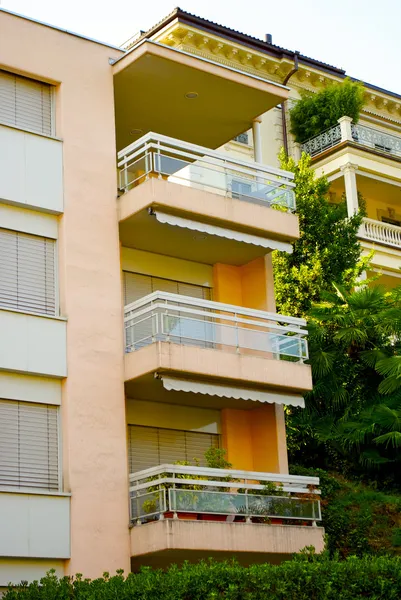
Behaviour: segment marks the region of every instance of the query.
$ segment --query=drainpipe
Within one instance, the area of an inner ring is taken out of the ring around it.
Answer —
[[[286,116],[286,103],[284,100],[281,104],[282,114],[282,121],[283,137],[284,149],[287,156],[288,156],[288,138]],[[298,60],[300,52],[295,50],[294,55],[294,66],[292,70],[288,73],[283,82],[283,85],[286,85],[289,80],[299,69]]]

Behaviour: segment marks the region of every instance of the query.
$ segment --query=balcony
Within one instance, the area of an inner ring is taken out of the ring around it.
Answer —
[[[309,154],[314,158],[327,153],[333,148],[346,144],[350,144],[355,147],[362,149],[394,159],[401,159],[401,137],[399,136],[386,133],[378,129],[359,124],[351,123],[351,119],[347,117],[343,117],[338,124],[310,139],[301,145],[301,150]]]
[[[120,236],[123,245],[180,257],[185,246],[186,258],[206,263],[223,262],[231,264],[243,264],[274,249],[291,252],[291,243],[299,237],[298,218],[294,215],[295,205],[293,174],[273,167],[241,160],[209,149],[157,134],[149,133],[118,153],[119,185],[123,194],[119,200]]]
[[[251,128],[253,120],[288,98],[289,91],[287,87],[269,80],[267,71],[264,78],[241,69],[240,65],[235,69],[210,58],[206,59],[143,37],[130,50],[113,64],[117,146],[118,151],[131,143],[134,137],[155,130],[163,134],[213,148],[219,147],[241,133]],[[250,52],[244,47],[244,54]]]
[[[186,398],[186,403],[197,394],[206,399],[204,406],[222,407],[222,402],[231,402],[230,406],[243,406],[243,400],[286,404],[303,405],[302,392],[311,389],[311,378],[310,367],[302,363],[308,358],[305,320],[201,299],[161,292],[155,292],[125,307],[125,341],[126,345],[125,374],[127,392],[139,400],[144,393],[147,400],[170,401],[171,391]]]
[[[314,545],[318,552],[323,551],[323,529],[316,526],[321,517],[318,486],[319,478],[256,472],[173,465],[165,464],[130,475],[130,504],[132,528],[131,535],[131,554],[134,568],[140,565],[164,566],[172,561],[195,560],[204,557],[227,557],[234,555],[243,562],[264,562],[269,559],[280,560],[308,545]]]
[[[380,221],[367,218],[364,218],[359,234],[360,237],[369,241],[399,249],[401,249],[401,227]]]

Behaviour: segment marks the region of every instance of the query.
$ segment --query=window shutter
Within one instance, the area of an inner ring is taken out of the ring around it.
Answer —
[[[167,463],[171,464],[177,461],[188,461],[194,464],[194,459],[198,459],[201,466],[205,466],[204,454],[211,447],[219,447],[219,435],[206,433],[132,425],[128,425],[129,464],[130,473]]]
[[[0,303],[1,307],[49,315],[55,315],[56,311],[55,284],[55,244],[54,240],[3,229],[0,229]]]
[[[12,126],[18,127],[47,135],[52,135],[52,86],[48,84],[3,71],[0,71],[0,122]]]
[[[34,488],[50,490],[59,490],[58,450],[58,408],[54,406],[13,401],[0,400],[0,486],[23,488]]]

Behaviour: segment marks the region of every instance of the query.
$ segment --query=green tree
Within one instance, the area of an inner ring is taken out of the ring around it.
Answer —
[[[336,286],[333,292],[325,292],[321,303],[316,304],[309,312],[309,346],[314,385],[313,391],[306,395],[306,409],[304,413],[293,411],[290,418],[293,456],[297,461],[308,462],[307,442],[312,441],[315,457],[322,466],[339,466],[343,469],[348,467],[363,473],[375,470],[395,484],[401,458],[401,287],[388,293],[380,286],[365,285],[351,291]]]
[[[297,212],[300,228],[300,237],[293,245],[293,253],[275,252],[273,258],[276,303],[278,313],[304,317],[313,303],[319,301],[322,291],[331,289],[333,280],[341,285],[350,284],[364,270],[365,264],[361,259],[361,249],[357,237],[357,233],[362,221],[363,211],[348,219],[346,203],[344,197],[339,204],[333,205],[327,199],[330,185],[326,177],[317,177],[311,166],[311,158],[303,153],[298,165],[282,151],[280,155],[281,167],[294,173]]]
[[[358,121],[360,112],[364,103],[364,89],[362,84],[358,82],[352,82],[348,77],[341,84],[335,83],[330,84],[324,89],[317,93],[313,93],[306,91],[301,92],[301,98],[290,111],[291,127],[291,132],[294,136],[297,142],[301,143],[336,125],[339,118],[343,116],[348,116],[352,118],[355,123]]]

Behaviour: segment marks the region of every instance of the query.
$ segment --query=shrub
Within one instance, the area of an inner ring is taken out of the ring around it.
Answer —
[[[329,128],[337,124],[338,119],[344,116],[348,116],[352,118],[354,122],[358,121],[360,112],[364,103],[364,89],[362,84],[358,82],[353,82],[347,78],[340,84],[331,84],[321,91],[315,94],[307,91],[301,91],[301,98],[290,111],[291,125],[291,132],[294,136],[296,141],[301,143],[319,134]]]
[[[107,574],[102,578],[91,581],[81,577],[59,579],[51,572],[39,582],[24,586],[11,588],[5,593],[4,600],[133,600],[210,600],[222,598],[229,600],[335,600],[359,600],[398,600],[401,596],[401,559],[384,557],[353,558],[343,561],[331,559],[325,554],[317,557],[310,548],[297,556],[294,560],[284,562],[280,565],[260,564],[243,567],[234,562],[223,562],[205,561],[195,564],[184,563],[182,567],[172,566],[165,572],[144,567],[138,574],[129,574],[125,579],[121,571],[111,577]]]
[[[291,469],[292,474],[301,475],[318,476],[320,480],[322,515],[322,523],[327,534],[326,542],[329,553],[333,556],[337,554],[342,558],[352,556],[375,555],[391,555],[398,554],[401,543],[401,529],[398,525],[401,521],[401,496],[388,494],[369,487],[363,483],[346,480],[339,475],[330,474],[321,469],[312,469],[298,466]]]

